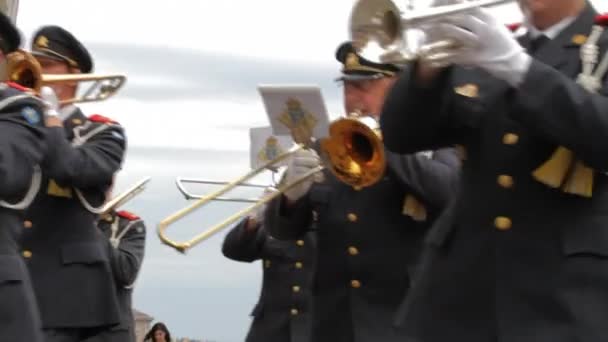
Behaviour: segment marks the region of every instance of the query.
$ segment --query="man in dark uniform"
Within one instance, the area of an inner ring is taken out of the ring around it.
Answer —
[[[459,160],[453,148],[434,152],[432,157],[426,154],[408,155],[387,154],[387,173],[377,184],[361,189],[356,189],[341,182],[327,171],[322,182],[307,182],[295,187],[269,206],[266,213],[266,227],[273,236],[280,239],[295,239],[312,229],[317,231],[318,246],[315,279],[313,289],[313,341],[351,342],[402,341],[402,333],[391,326],[394,312],[408,289],[416,265],[422,237],[435,217],[447,203],[454,189],[458,172]],[[392,85],[399,70],[395,65],[373,63],[356,54],[350,43],[344,43],[337,50],[336,59],[343,64],[344,99],[346,112],[379,113],[386,93]],[[289,183],[319,164],[319,157],[309,149],[292,157],[286,172],[286,182]]]
[[[121,167],[126,146],[125,136],[122,128],[118,123],[99,115],[86,116],[76,107],[72,105],[60,108],[59,115],[47,119],[47,139],[50,150],[44,164],[42,188],[34,202],[26,212],[23,235],[23,256],[30,271],[41,314],[46,341],[80,341],[120,322],[119,306],[106,243],[96,226],[99,209],[105,202],[105,193],[111,184],[114,173]],[[64,29],[56,26],[45,26],[34,35],[32,50],[42,66],[43,73],[89,73],[92,69],[92,61],[88,52],[76,38]],[[77,90],[77,84],[52,85],[54,91],[60,100],[72,98]]]
[[[281,241],[273,238],[267,233],[262,224],[263,210],[259,209],[251,216],[243,220],[229,232],[224,241],[222,251],[225,256],[236,261],[251,262],[258,260],[263,260],[263,282],[259,300],[252,313],[253,320],[245,342],[310,342],[311,320],[311,288],[313,273],[314,246],[315,242],[313,233],[309,233],[295,241]]]
[[[40,176],[39,166],[43,160],[45,148],[43,142],[44,130],[43,104],[37,99],[23,92],[21,88],[13,84],[1,83],[0,88],[0,304],[0,341],[25,341],[42,342],[41,323],[29,275],[20,254],[18,243],[22,225],[21,211],[29,205],[39,186]],[[0,60],[6,63],[6,55],[19,47],[21,39],[18,30],[11,22],[10,18],[0,12]],[[6,76],[5,63],[2,72]]]
[[[608,104],[606,79],[602,72],[595,76],[599,90],[588,85],[588,70],[581,73],[581,44],[585,44],[582,56],[599,50],[603,54],[608,46],[608,35],[599,26],[593,29],[596,12],[586,0],[537,0],[520,2],[525,14],[528,32],[518,40],[484,9],[447,19],[437,25],[435,37],[455,39],[456,47],[432,53],[403,74],[386,101],[381,122],[387,148],[400,154],[461,143],[467,151],[458,195],[426,239],[433,247],[424,260],[420,276],[410,295],[403,322],[407,330],[417,341],[434,342],[452,340],[472,342],[605,341],[608,335],[608,191]]]
[[[143,262],[145,247],[146,228],[143,220],[135,214],[124,210],[120,211],[113,210],[99,219],[99,227],[107,242],[112,270],[116,284],[121,316],[120,324],[111,328],[92,338],[86,340],[86,342],[135,342],[135,334],[134,319],[132,309],[132,298],[133,286]]]

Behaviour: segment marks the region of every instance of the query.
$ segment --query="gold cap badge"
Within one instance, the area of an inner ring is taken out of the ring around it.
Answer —
[[[36,39],[36,43],[35,44],[37,47],[48,48],[48,38],[45,36],[40,36]]]

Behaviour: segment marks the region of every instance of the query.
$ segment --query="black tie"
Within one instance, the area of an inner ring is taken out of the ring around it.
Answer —
[[[530,45],[528,51],[533,55],[546,43],[551,40],[548,37],[543,34],[541,34],[541,35],[531,40]]]

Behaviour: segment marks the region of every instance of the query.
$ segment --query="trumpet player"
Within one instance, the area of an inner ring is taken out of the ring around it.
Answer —
[[[44,133],[44,107],[39,100],[23,92],[23,88],[11,83],[0,83],[0,163],[0,341],[28,341],[43,342],[40,317],[30,278],[20,254],[18,239],[23,227],[21,217],[23,209],[27,207],[32,200],[40,184],[40,173],[39,168],[43,161],[45,150],[43,141]],[[7,55],[18,48],[21,41],[19,32],[9,17],[0,11],[0,49],[1,73],[7,75],[6,62]]]
[[[403,333],[392,326],[394,312],[410,286],[416,266],[422,238],[429,226],[451,197],[458,174],[459,160],[453,149],[445,149],[432,154],[388,155],[387,173],[381,181],[367,188],[356,189],[338,181],[331,173],[326,172],[321,182],[307,181],[285,192],[283,198],[270,203],[266,213],[265,226],[274,238],[289,240],[300,239],[313,228],[317,234],[317,258],[313,288],[313,341],[350,342],[403,341]],[[377,115],[381,110],[385,96],[401,70],[397,65],[374,63],[357,54],[349,41],[337,48],[336,58],[342,65],[341,81],[344,87],[344,107],[349,112],[355,111]],[[319,156],[311,150],[303,150],[291,159],[285,176],[287,184],[319,165]],[[295,261],[293,267],[308,267],[302,261]]]
[[[46,342],[56,342],[80,341],[97,334],[120,322],[120,313],[106,240],[99,234],[96,223],[98,213],[105,201],[106,190],[110,187],[114,173],[121,167],[126,147],[125,131],[117,122],[100,115],[87,116],[75,106],[57,106],[58,101],[74,96],[77,84],[55,84],[51,88],[42,88],[41,95],[48,103],[52,103],[58,108],[46,118],[46,141],[49,151],[44,162],[42,185],[37,197],[24,215],[22,242],[22,254],[31,275],[41,315]],[[91,72],[93,65],[92,58],[86,48],[68,31],[58,26],[45,26],[38,30],[32,38],[32,51],[42,66],[42,73],[59,73],[74,74]]]
[[[246,338],[245,342],[310,342],[311,322],[311,299],[315,246],[314,232],[309,232],[296,241],[280,241],[270,236],[263,225],[264,208],[260,208],[238,224],[226,235],[222,249],[224,256],[233,260],[243,262],[251,262],[262,259],[263,275],[262,288],[258,302],[251,314],[253,320]]]
[[[145,253],[146,229],[144,221],[137,215],[129,211],[113,209],[107,213],[102,214],[98,221],[98,226],[105,242],[105,247],[108,251],[113,276],[115,282],[120,311],[120,324],[114,326],[85,341],[87,342],[134,342],[136,338],[132,308],[132,294],[135,282],[142,265]],[[106,199],[111,197],[111,187],[107,192]]]
[[[608,35],[605,31],[606,17],[598,15],[590,2],[583,0],[520,0],[519,5],[524,13],[526,33],[518,39],[484,8],[439,20],[433,34],[433,42],[449,39],[454,43],[426,55],[404,72],[388,96],[381,119],[387,149],[399,153],[411,153],[432,147],[462,144],[467,152],[458,195],[427,238],[433,247],[425,259],[422,273],[412,292],[403,321],[406,332],[418,341],[433,342],[452,340],[473,342],[500,341],[604,342],[608,333],[608,228],[606,219],[608,210],[608,98],[608,81],[599,61],[607,61]]]

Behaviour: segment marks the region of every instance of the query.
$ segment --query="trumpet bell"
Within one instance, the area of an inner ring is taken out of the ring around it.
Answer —
[[[329,127],[330,135],[321,142],[322,156],[328,169],[341,181],[355,188],[362,188],[372,185],[381,179],[385,173],[386,163],[385,153],[378,122],[373,117],[367,116],[360,117],[351,116],[335,120]]]
[[[430,6],[418,9],[407,8],[402,10],[391,0],[358,0],[352,8],[349,25],[350,37],[354,47],[360,55],[367,59],[375,62],[386,63],[404,64],[418,58],[427,43],[434,46],[448,47],[454,43],[450,41],[432,42],[425,42],[425,32],[433,25],[433,21],[443,17],[465,12],[480,7],[493,6],[511,2],[516,0],[476,0],[460,2],[451,5],[433,6],[433,0]]]
[[[401,38],[402,27],[401,26],[401,12],[397,6],[390,0],[376,0],[372,1],[357,1],[351,13],[350,24],[351,39],[355,48],[363,49],[373,42],[377,44],[380,48],[387,49],[399,42]]]

